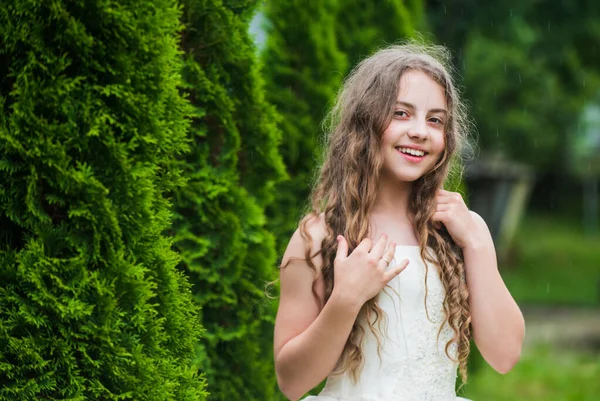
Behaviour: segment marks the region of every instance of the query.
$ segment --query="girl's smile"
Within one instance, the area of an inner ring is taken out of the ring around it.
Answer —
[[[429,154],[426,152],[413,146],[409,147],[399,147],[401,146],[395,148],[399,154],[412,163],[420,163]]]

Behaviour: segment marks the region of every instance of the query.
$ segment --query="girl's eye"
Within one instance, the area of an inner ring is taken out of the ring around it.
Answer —
[[[443,121],[440,119],[436,117],[434,117],[429,120],[429,121],[433,122],[435,124],[439,125],[443,125]]]
[[[394,114],[399,117],[408,117],[408,113],[407,113],[403,110],[396,110]]]

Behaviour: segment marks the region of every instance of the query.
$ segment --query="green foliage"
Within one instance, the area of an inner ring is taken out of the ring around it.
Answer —
[[[265,99],[265,90],[255,49],[248,32],[249,21],[257,1],[232,2],[217,0],[184,0],[182,47],[185,53],[184,77],[187,91],[195,109],[191,138],[192,151],[181,162],[188,184],[175,192],[175,216],[173,229],[176,247],[182,255],[182,267],[191,279],[195,301],[202,307],[201,319],[206,331],[198,348],[198,361],[202,371],[206,373],[210,400],[273,400],[276,390],[272,350],[273,315],[272,308],[264,293],[265,284],[277,277],[274,236],[266,229],[264,210],[273,200],[273,188],[286,174],[277,149],[281,134],[275,126],[279,118],[274,109]]]
[[[192,364],[193,349],[201,330],[187,280],[176,268],[178,257],[171,249],[170,240],[161,234],[170,224],[170,203],[165,196],[182,183],[181,173],[173,164],[174,158],[185,150],[188,105],[178,93],[180,62],[176,44],[180,12],[172,0],[103,2],[99,1],[76,2],[2,1],[0,16],[0,228],[0,400],[204,400],[204,384]]]
[[[289,238],[296,227],[308,196],[310,183],[320,150],[319,141],[322,134],[321,123],[339,88],[347,68],[346,56],[338,47],[335,31],[339,6],[336,0],[313,2],[295,0],[268,2],[265,7],[265,17],[269,21],[267,45],[264,54],[265,73],[269,99],[277,108],[283,117],[280,124],[283,135],[280,151],[291,179],[282,183],[277,188],[277,202],[268,211],[270,227],[280,242],[278,246],[281,255]]]
[[[343,1],[336,24],[336,31],[340,49],[346,53],[351,66],[355,65],[360,60],[370,55],[374,50],[397,42],[412,36],[416,28],[422,25],[422,2],[413,0],[407,5],[405,0],[391,0],[383,2],[375,2],[366,0]],[[412,13],[409,7],[415,10]]]
[[[532,165],[541,170],[555,171],[559,174],[565,171],[565,151],[573,141],[571,137],[576,128],[581,110],[596,94],[600,88],[600,56],[593,49],[600,39],[600,9],[590,1],[555,2],[542,8],[534,1],[511,0],[482,7],[474,0],[458,0],[450,3],[435,1],[428,4],[428,16],[438,38],[455,50],[464,75],[468,98],[473,106],[473,113],[478,124],[482,150],[502,150],[510,157]]]
[[[468,98],[472,101],[472,114],[478,126],[479,145],[482,149],[490,151],[502,151],[514,159],[539,166],[545,166],[555,160],[562,132],[565,128],[560,119],[561,115],[556,110],[568,108],[556,78],[549,69],[547,64],[543,59],[530,57],[533,46],[538,39],[536,33],[527,27],[515,23],[515,29],[522,28],[527,39],[520,37],[521,41],[517,47],[510,43],[493,40],[480,35],[472,35],[466,45],[464,58],[465,72],[465,83]]]

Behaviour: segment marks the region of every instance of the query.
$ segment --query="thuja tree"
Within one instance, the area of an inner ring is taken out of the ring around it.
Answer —
[[[424,25],[423,5],[421,0],[389,0],[382,2],[375,2],[367,0],[349,0],[344,2],[344,6],[340,8],[339,15],[335,24],[339,48],[346,53],[351,66],[372,53],[379,48],[392,44],[398,43],[413,36],[416,30]]]
[[[265,90],[253,42],[248,33],[249,21],[258,1],[184,0],[182,46],[185,61],[184,76],[189,97],[195,108],[195,115],[190,133],[192,150],[182,162],[188,184],[175,192],[175,217],[173,229],[176,247],[182,256],[182,268],[191,278],[195,302],[201,306],[201,321],[206,330],[198,347],[198,363],[207,376],[209,400],[271,400],[277,395],[272,352],[273,308],[264,291],[265,285],[277,277],[274,237],[266,228],[264,208],[273,201],[273,187],[286,174],[277,149],[280,135],[276,127],[277,116],[273,108],[265,99]]]
[[[337,0],[328,0],[308,2],[299,0],[268,2],[263,11],[268,22],[267,31],[268,37],[263,56],[265,63],[269,100],[275,104],[282,116],[280,125],[283,137],[280,149],[290,178],[277,187],[277,201],[268,210],[270,226],[277,237],[279,257],[297,225],[308,195],[311,178],[318,161],[320,138],[322,134],[322,122],[340,86],[348,65],[345,54],[339,49],[336,37],[336,26],[339,6]]]
[[[178,9],[171,0],[56,2],[7,0],[0,4],[0,275],[0,400],[203,400],[205,383],[191,363],[201,328],[187,281],[177,268],[178,256],[171,249],[170,240],[161,234],[169,225],[171,207],[166,195],[183,181],[172,160],[185,149],[187,104],[178,93],[180,58],[177,49]]]

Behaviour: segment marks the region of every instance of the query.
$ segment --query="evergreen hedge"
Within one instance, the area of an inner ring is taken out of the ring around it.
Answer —
[[[352,0],[343,2],[345,6],[341,7],[335,26],[340,49],[346,53],[351,66],[356,65],[359,61],[373,53],[376,49],[399,42],[412,36],[418,27],[422,26],[422,0],[412,0],[407,5],[405,0],[387,0],[383,2],[375,2],[368,0]]]
[[[201,330],[186,278],[177,270],[178,256],[171,249],[171,241],[161,233],[169,226],[171,205],[166,196],[183,182],[180,172],[172,161],[185,150],[188,106],[177,90],[181,62],[177,47],[180,11],[173,0],[69,1],[6,0],[0,4],[0,264],[0,400],[204,400],[204,382],[192,365],[193,349]]]
[[[307,2],[300,0],[274,1],[266,3],[264,13],[268,21],[266,46],[263,55],[269,100],[275,105],[283,117],[280,125],[283,133],[283,139],[280,150],[290,177],[277,187],[277,201],[268,210],[270,226],[278,241],[278,257],[282,255],[291,235],[296,228],[308,196],[311,179],[319,157],[319,143],[322,133],[321,124],[340,86],[348,67],[347,58],[339,48],[336,36],[336,24],[338,20],[339,5],[337,0],[324,0],[316,2]]]
[[[275,184],[286,175],[277,148],[281,137],[275,123],[280,119],[274,109],[265,99],[264,86],[253,42],[248,33],[248,25],[258,1],[184,0],[182,47],[185,53],[184,79],[189,97],[196,110],[191,132],[192,150],[181,163],[189,184],[176,191],[174,230],[176,247],[182,256],[182,267],[191,278],[195,300],[201,307],[201,321],[206,330],[198,349],[198,362],[207,376],[209,399],[228,401],[234,400],[255,401],[273,400],[277,395],[273,361],[273,307],[264,294],[265,284],[277,277],[274,237],[267,229],[264,208],[272,202]]]

